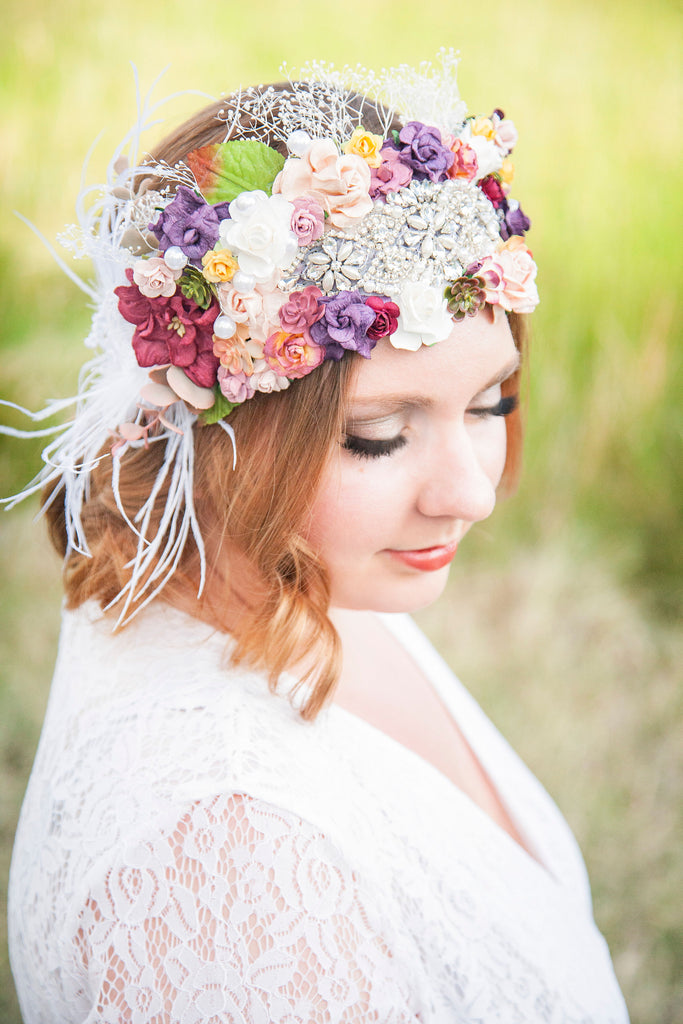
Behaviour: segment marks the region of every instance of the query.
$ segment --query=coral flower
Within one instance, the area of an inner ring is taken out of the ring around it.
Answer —
[[[264,349],[264,357],[267,363],[278,375],[293,379],[297,379],[305,376],[320,365],[325,357],[325,349],[312,340],[307,331],[302,334],[291,334],[283,330],[275,333],[267,339]]]

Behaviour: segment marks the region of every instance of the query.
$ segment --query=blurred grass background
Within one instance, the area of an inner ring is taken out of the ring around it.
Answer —
[[[47,398],[73,393],[88,319],[82,298],[27,228],[10,213],[18,209],[52,239],[72,217],[84,154],[100,131],[87,180],[98,182],[111,152],[134,118],[133,60],[145,91],[168,64],[158,97],[191,87],[213,96],[251,82],[276,80],[283,59],[293,67],[313,57],[376,66],[430,59],[442,44],[462,50],[460,89],[472,113],[502,107],[520,129],[513,194],[533,219],[530,243],[538,263],[542,302],[535,319],[529,387],[526,467],[520,493],[474,534],[459,556],[447,597],[419,618],[492,717],[560,803],[583,847],[593,883],[596,917],[610,944],[619,977],[635,1024],[672,1024],[683,1019],[681,803],[682,752],[680,672],[683,644],[677,622],[681,590],[681,350],[678,329],[681,266],[680,9],[676,2],[627,0],[615,6],[580,0],[462,3],[457,0],[347,0],[343,6],[310,1],[145,5],[128,0],[109,5],[73,0],[8,0],[0,40],[3,159],[0,258],[2,396],[36,408]],[[58,631],[60,566],[31,520],[36,504],[0,519],[1,612],[0,651],[0,863],[3,910],[12,837],[44,710]],[[22,487],[36,467],[41,443],[1,440],[1,492]],[[3,941],[0,981],[0,1021],[20,1022]],[[150,143],[202,103],[187,95],[168,105],[168,122],[150,135]]]

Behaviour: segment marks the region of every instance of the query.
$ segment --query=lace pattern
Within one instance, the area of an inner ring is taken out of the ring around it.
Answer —
[[[334,707],[310,725],[283,699],[273,697],[259,674],[225,669],[225,637],[159,605],[114,637],[91,607],[67,614],[48,713],[18,832],[11,873],[10,930],[12,964],[26,1024],[51,1021],[252,1024],[519,1022],[622,1024],[627,1018],[604,942],[592,920],[584,870],[571,837],[554,805],[451,675],[447,680],[425,640],[414,635],[410,650],[439,689],[450,690],[450,706],[545,868],[532,858],[433,767],[352,715]],[[413,635],[402,619],[403,638]]]

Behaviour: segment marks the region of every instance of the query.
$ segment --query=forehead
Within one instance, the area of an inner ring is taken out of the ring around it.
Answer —
[[[494,317],[485,312],[454,323],[451,335],[445,340],[431,346],[423,346],[416,352],[395,349],[387,338],[379,341],[369,360],[358,359],[346,403],[352,412],[376,401],[403,397],[420,403],[443,397],[467,400],[513,372],[519,358],[506,316],[499,310]]]

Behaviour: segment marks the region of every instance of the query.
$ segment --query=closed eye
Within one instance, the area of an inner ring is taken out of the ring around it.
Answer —
[[[506,416],[511,414],[518,406],[518,395],[503,396],[495,405],[481,408],[471,408],[467,410],[468,414],[479,417],[496,416]]]
[[[347,434],[342,443],[343,448],[359,458],[374,458],[390,455],[405,445],[408,441],[404,435],[398,435],[393,438],[380,440],[363,438],[353,435]]]

